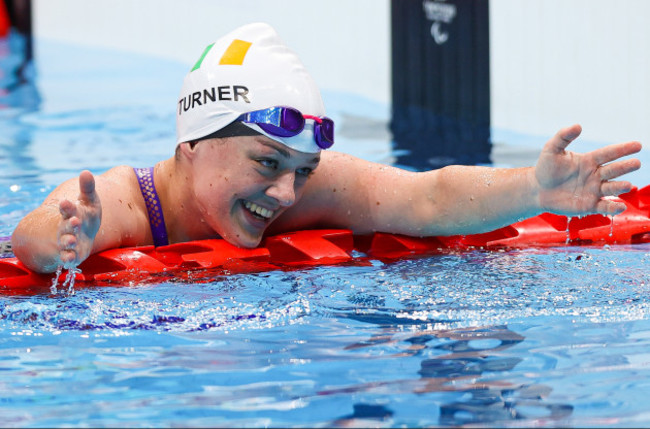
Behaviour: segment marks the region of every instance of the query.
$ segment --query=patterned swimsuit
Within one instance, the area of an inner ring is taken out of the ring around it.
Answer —
[[[169,244],[168,237],[163,214],[159,198],[154,184],[153,167],[147,168],[134,168],[135,173],[145,202],[149,219],[153,240],[156,247]]]

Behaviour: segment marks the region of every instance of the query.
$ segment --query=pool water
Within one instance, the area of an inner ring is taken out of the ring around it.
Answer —
[[[301,270],[217,276],[195,284],[183,282],[81,288],[70,294],[0,297],[0,414],[3,426],[38,427],[411,427],[415,426],[556,427],[650,427],[646,395],[650,390],[650,277],[645,267],[650,261],[650,244],[624,246],[476,251],[412,258],[389,263],[374,261],[366,266],[324,266]],[[3,92],[0,99],[0,234],[9,235],[21,217],[40,203],[57,184],[86,168],[98,174],[116,164],[149,166],[173,153],[175,100],[187,64],[37,40],[38,62],[25,69],[26,82],[12,74],[20,64],[20,40],[15,37],[0,47]],[[352,95],[324,92],[326,104],[341,130],[337,144],[341,150],[378,162],[391,163],[396,158],[387,133],[376,130],[387,121],[388,107]],[[634,183],[650,183],[647,175]]]

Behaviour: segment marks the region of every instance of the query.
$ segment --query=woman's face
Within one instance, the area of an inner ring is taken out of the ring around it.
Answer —
[[[259,244],[267,227],[284,211],[298,200],[312,171],[318,166],[320,155],[298,152],[263,135],[209,140],[201,142],[194,147],[195,154],[193,160],[194,181],[193,185],[194,197],[202,219],[214,231],[232,244],[242,247],[254,247]]]

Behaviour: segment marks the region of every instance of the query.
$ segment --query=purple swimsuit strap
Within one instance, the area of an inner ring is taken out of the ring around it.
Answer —
[[[160,201],[154,184],[153,167],[147,168],[134,168],[135,173],[146,205],[152,234],[155,247],[169,244],[164,218]]]

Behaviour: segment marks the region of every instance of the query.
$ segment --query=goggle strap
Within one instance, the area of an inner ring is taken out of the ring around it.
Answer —
[[[319,124],[322,124],[323,120],[322,118],[316,116],[310,115],[304,115],[304,114],[302,115],[304,119],[309,119],[313,120]]]

